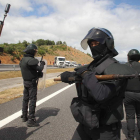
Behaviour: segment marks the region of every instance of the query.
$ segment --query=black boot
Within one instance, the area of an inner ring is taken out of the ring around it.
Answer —
[[[134,140],[134,134],[130,133],[128,133],[128,140]]]
[[[130,137],[128,137],[128,140],[134,140],[134,138]]]
[[[22,121],[22,122],[26,122],[28,119],[27,115],[21,115]]]
[[[37,123],[35,118],[29,118],[27,122],[27,126],[30,127],[35,127],[39,126],[39,123]]]

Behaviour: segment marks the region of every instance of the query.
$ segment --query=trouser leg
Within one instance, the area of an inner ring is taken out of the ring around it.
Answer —
[[[140,136],[140,118],[137,118],[137,122],[138,132]]]
[[[97,128],[91,130],[84,126],[85,125],[79,124],[75,131],[73,136],[71,140],[99,140],[100,134],[99,129]]]
[[[37,86],[33,85],[29,90],[29,101],[30,99],[29,108],[29,118],[35,118],[35,112],[37,97]]]
[[[22,113],[23,117],[27,117],[28,112],[28,108],[29,96],[28,88],[24,86],[23,96],[22,109]]]
[[[121,139],[120,136],[120,131],[122,127],[121,126],[121,122],[117,122],[119,123],[110,124],[112,125],[107,125],[100,127],[100,140],[120,140]]]
[[[137,121],[137,125],[139,134],[140,136],[140,93],[135,93],[136,99],[136,109]]]
[[[75,131],[73,136],[71,140],[92,140],[86,133],[84,129],[84,126],[80,124],[79,124]]]
[[[125,94],[125,98],[124,103],[126,114],[127,125],[128,135],[129,138],[134,139],[135,125],[135,112],[136,114],[135,109],[135,102],[133,93],[129,93],[129,92]]]
[[[133,140],[134,139],[135,125],[135,119],[127,119],[127,123],[128,137],[131,138]]]
[[[116,124],[102,126],[98,128],[93,128],[95,129],[90,130],[82,125],[80,123],[78,126],[72,138],[72,140],[120,140],[120,134],[121,126],[121,122],[117,122],[119,123],[114,123]]]

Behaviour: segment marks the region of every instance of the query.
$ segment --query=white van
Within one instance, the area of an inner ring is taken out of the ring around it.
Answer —
[[[59,56],[57,56],[55,57],[54,66],[58,67],[62,67],[65,68],[65,57]]]
[[[73,67],[77,67],[78,66],[76,62],[75,61],[71,61],[71,64]]]
[[[66,66],[69,67],[70,67],[70,61],[66,60],[65,63]]]

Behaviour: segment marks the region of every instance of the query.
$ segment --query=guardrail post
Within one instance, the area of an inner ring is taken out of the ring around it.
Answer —
[[[15,65],[13,65],[14,70],[15,72]]]

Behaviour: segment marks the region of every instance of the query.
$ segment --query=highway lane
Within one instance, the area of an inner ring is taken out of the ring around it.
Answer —
[[[23,84],[23,78],[21,77],[15,77],[17,78],[12,78],[4,79],[0,80],[0,92],[10,88],[19,87],[17,86],[22,86]],[[48,74],[47,72],[46,76],[46,79],[52,79],[58,76],[58,74],[59,76],[61,72],[56,72],[58,73],[50,73]]]
[[[71,86],[69,90],[64,91],[50,99],[38,106],[37,105],[36,114],[37,120],[40,124],[40,127],[36,128],[28,128],[26,127],[26,123],[21,122],[21,118],[19,117],[8,124],[2,127],[0,131],[0,139],[5,140],[26,140],[24,139],[31,140],[39,140],[37,139],[44,140],[66,140],[71,139],[71,137],[77,125],[77,124],[74,120],[71,114],[69,106],[73,96],[76,96],[75,89],[73,85],[71,89]],[[12,114],[20,110],[21,110],[21,106],[22,98],[19,98],[1,105],[0,106],[0,112],[4,112],[0,115],[0,120],[2,120]],[[68,86],[68,84],[61,83],[50,87],[45,89],[42,93],[38,94],[38,101],[47,96],[48,96],[62,88]]]
[[[38,94],[38,103],[42,98],[43,100],[46,96],[48,97],[52,96],[52,94],[57,92],[64,88],[64,87],[68,87],[66,89],[55,96],[43,102],[39,105],[37,106],[36,110],[36,114],[37,120],[40,124],[40,127],[34,127],[30,128],[26,127],[26,123],[21,122],[21,118],[19,117],[16,119],[1,127],[0,132],[0,140],[39,140],[37,139],[44,140],[70,140],[78,124],[74,119],[71,113],[69,108],[72,98],[76,96],[76,92],[75,85],[71,85],[69,88],[69,85],[64,83],[60,83],[52,86],[45,89],[42,93]],[[1,122],[0,123],[1,124],[3,119],[21,110],[22,97],[0,105],[0,113],[1,111],[0,118]],[[125,134],[127,134],[126,127],[126,120],[124,119],[122,124],[123,126],[122,132],[121,134],[122,140],[126,140]],[[137,132],[136,135],[137,137]]]

